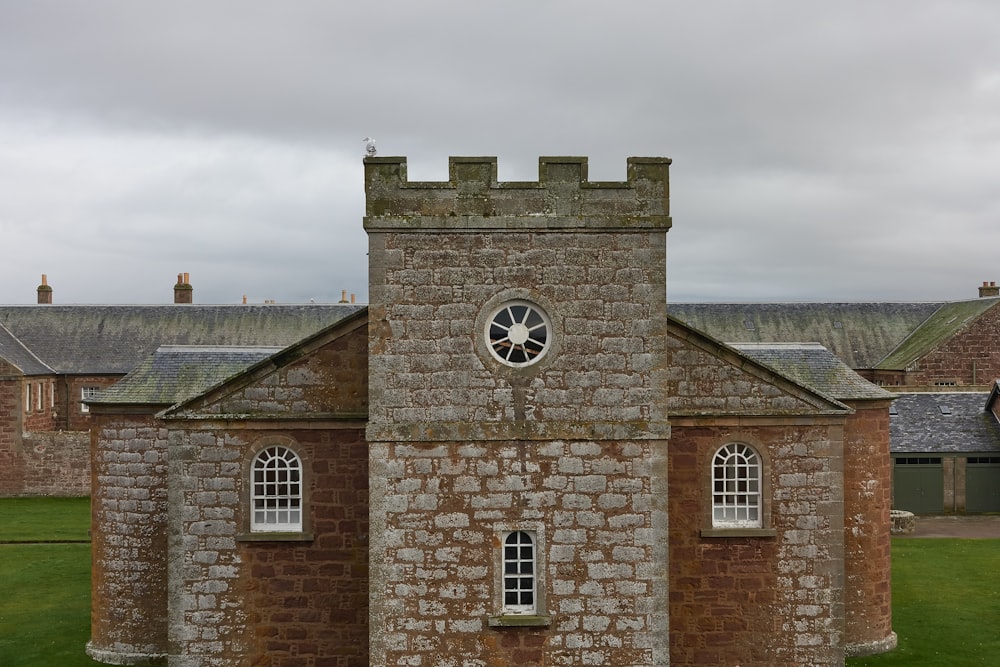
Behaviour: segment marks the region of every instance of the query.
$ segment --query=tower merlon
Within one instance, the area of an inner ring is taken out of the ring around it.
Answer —
[[[367,202],[364,224],[367,231],[389,230],[444,229],[455,231],[474,231],[482,229],[545,230],[669,229],[671,223],[669,211],[669,158],[631,157],[627,159],[627,180],[620,182],[592,182],[587,179],[588,163],[587,157],[565,156],[544,156],[539,158],[539,181],[497,181],[497,157],[449,157],[449,180],[442,182],[410,182],[407,177],[406,157],[370,157],[364,159]]]

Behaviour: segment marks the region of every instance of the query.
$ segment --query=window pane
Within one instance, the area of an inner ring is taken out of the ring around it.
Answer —
[[[302,504],[300,479],[302,468],[300,458],[289,448],[275,446],[264,449],[257,456],[252,465],[252,506],[257,510],[252,514],[251,530],[264,531],[302,531]]]

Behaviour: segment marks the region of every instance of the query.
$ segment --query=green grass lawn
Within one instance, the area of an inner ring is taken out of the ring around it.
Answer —
[[[896,651],[879,656],[852,659],[847,662],[848,667],[885,667],[903,665],[918,665],[922,667],[981,665],[999,665],[1000,661],[1000,580],[996,575],[1000,566],[1000,539],[893,539],[893,625],[899,639]]]
[[[90,633],[90,546],[87,542],[90,522],[89,499],[40,498],[36,499],[0,499],[0,645],[0,664],[4,667],[87,667],[99,665],[85,656],[84,647]],[[68,541],[76,543],[35,543]]]
[[[87,540],[89,528],[89,501],[85,499],[0,499],[0,666],[5,667],[91,667],[100,664],[87,659],[83,649],[89,637],[90,544],[71,542]],[[899,637],[899,647],[890,654],[847,660],[848,667],[892,667],[896,666],[945,667],[1000,664],[1000,548],[1000,540],[928,539],[898,538],[893,540],[893,602],[894,628]]]

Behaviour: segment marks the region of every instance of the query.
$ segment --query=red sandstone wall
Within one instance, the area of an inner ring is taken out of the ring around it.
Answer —
[[[68,376],[65,382],[66,405],[65,410],[65,430],[86,431],[90,429],[91,421],[90,413],[81,412],[81,388],[89,386],[105,388],[117,382],[123,376]],[[63,394],[57,391],[57,400]]]
[[[325,430],[268,430],[200,431],[181,434],[171,448],[173,523],[179,534],[170,544],[171,561],[185,564],[172,570],[170,622],[173,649],[188,660],[210,659],[225,664],[266,664],[275,667],[299,666],[360,667],[368,665],[368,471],[367,449],[361,428]],[[307,489],[307,530],[313,537],[290,541],[250,541],[246,466],[255,452],[271,443],[292,447],[303,460]]]
[[[58,417],[59,405],[55,403],[53,395],[56,390],[56,376],[42,377],[34,376],[24,378],[24,383],[30,386],[30,409],[25,410],[23,430],[27,432],[49,431],[56,430],[59,426]],[[41,405],[39,405],[38,389],[41,385]],[[27,392],[22,388],[25,394],[22,398],[22,402],[26,397]]]
[[[20,495],[23,489],[24,459],[21,441],[23,389],[19,375],[13,375],[17,371],[0,359],[0,496]]]
[[[670,577],[670,666],[737,665],[744,667],[769,667],[843,664],[843,518],[840,428],[835,425],[754,425],[745,417],[742,426],[699,426],[674,423],[669,449]],[[770,482],[770,525],[777,533],[772,537],[701,537],[701,529],[710,526],[710,463],[716,449],[734,440],[755,446],[767,460],[766,473]]]
[[[23,452],[23,484],[19,494],[29,496],[55,496],[84,497],[90,495],[90,436],[88,432],[50,431],[27,433],[22,436]]]
[[[895,637],[892,632],[891,593],[891,466],[888,401],[854,402],[855,414],[850,416],[845,427],[844,485],[845,505],[845,582],[846,642],[850,655],[862,655],[889,650],[895,646]]]
[[[918,370],[907,373],[906,384],[919,386],[932,385],[936,382],[954,382],[958,385],[988,385],[1000,376],[1000,348],[997,344],[997,335],[1000,330],[1000,306],[996,306],[959,331],[941,346],[933,350],[918,362]]]

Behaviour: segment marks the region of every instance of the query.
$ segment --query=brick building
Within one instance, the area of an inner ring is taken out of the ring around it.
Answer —
[[[668,159],[631,158],[624,183],[590,183],[584,158],[541,158],[538,182],[497,183],[495,158],[451,158],[448,182],[410,183],[404,158],[365,159],[371,301],[277,351],[238,341],[212,347],[159,345],[120,383],[92,398],[94,561],[91,656],[113,664],[226,665],[703,665],[839,665],[846,656],[892,649],[889,579],[889,393],[865,381],[825,349],[815,345],[725,345],[666,313],[666,236],[669,225]]]

